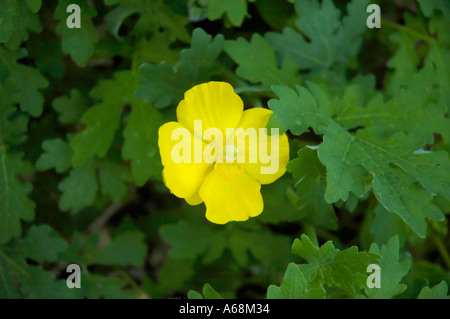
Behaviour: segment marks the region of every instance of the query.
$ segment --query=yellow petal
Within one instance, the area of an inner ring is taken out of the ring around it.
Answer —
[[[164,183],[175,196],[186,199],[189,204],[194,205],[201,203],[201,199],[198,196],[198,192],[202,184],[213,168],[213,164],[194,164],[180,163],[164,167],[162,174],[163,174]]]
[[[194,163],[194,148],[193,146],[195,137],[187,130],[186,131],[191,148],[191,159],[189,163],[175,163],[172,157],[172,150],[175,145],[181,141],[177,140],[172,140],[172,132],[178,128],[183,128],[183,126],[176,122],[169,122],[160,127],[158,143],[161,156],[162,163],[164,167],[163,172],[164,183],[175,196],[186,199],[190,204],[195,205],[201,203],[201,200],[198,196],[198,191],[207,174],[212,170],[213,165],[202,161],[202,163]],[[205,145],[201,140],[197,139],[201,146],[201,151],[203,151]]]
[[[260,191],[261,186],[254,179],[247,175],[243,169],[237,164],[224,164],[217,163],[202,185],[199,192],[200,196],[204,201],[207,209],[206,214],[206,218],[213,223],[222,224],[232,221],[244,221],[251,217],[259,215],[263,210],[263,200]]]
[[[238,150],[238,160],[242,163],[248,163],[251,161],[257,161],[259,156],[258,152],[259,130],[261,128],[265,128],[270,117],[273,113],[272,111],[264,108],[253,108],[244,111],[240,121],[233,135],[229,137],[227,141],[226,140],[227,145],[234,145]],[[253,152],[252,156],[249,154]]]
[[[195,148],[197,145],[199,154],[198,158],[198,162],[204,162],[203,151],[207,144],[197,138],[187,129],[179,123],[171,121],[171,122],[166,123],[159,128],[158,135],[158,144],[163,166],[167,166],[178,163],[173,156],[172,152],[179,156],[184,154],[184,151],[175,152],[173,151],[181,148],[181,144],[185,138],[186,145],[190,154],[186,162],[195,163]],[[179,130],[176,132],[181,132],[185,134],[185,137],[175,133],[175,130]]]
[[[244,130],[250,127],[259,128],[265,128],[270,118],[273,113],[271,110],[263,108],[257,107],[259,108],[252,108],[244,111],[240,120],[237,127],[243,128]]]
[[[271,156],[271,136],[263,135],[258,138],[265,138],[267,141],[268,154],[271,158],[270,163],[262,163],[260,157],[258,157],[258,161],[255,163],[245,163],[244,168],[247,174],[255,179],[262,184],[268,184],[272,183],[280,177],[286,172],[286,166],[289,161],[289,147],[288,140],[286,134],[278,135],[279,152],[278,155],[278,167],[276,167],[274,162],[277,155]],[[270,171],[273,171],[273,173],[267,174],[268,173],[263,173],[262,169],[269,169],[273,165]],[[258,148],[259,151],[259,145]]]
[[[166,123],[159,128],[158,135],[158,144],[161,157],[162,165],[165,166],[169,165],[173,162],[171,157],[172,147],[179,142],[171,139],[172,132],[177,128],[182,128],[182,125],[176,122],[171,121],[171,122]]]
[[[239,154],[244,154],[245,157],[243,166],[247,174],[255,179],[262,184],[268,184],[273,182],[283,175],[286,170],[286,166],[289,160],[289,146],[286,134],[276,135],[277,137],[279,148],[277,157],[274,153],[273,158],[271,151],[272,145],[270,136],[264,133],[260,134],[259,128],[265,128],[273,112],[270,110],[262,108],[253,108],[243,112],[238,128],[246,130],[250,128],[255,128],[257,135],[257,145],[250,143],[250,139],[246,139],[244,143],[237,143],[237,141],[244,141],[237,139],[227,142],[230,143],[234,143],[239,150]],[[263,163],[260,154],[261,141],[263,138],[266,142],[267,148],[267,154],[271,159],[271,161],[267,163]],[[268,174],[263,173],[262,168],[269,168],[273,164],[273,173]],[[256,161],[250,162],[250,152],[256,152]],[[242,131],[237,131],[237,136],[242,135]],[[275,165],[275,161],[278,161],[278,165]]]
[[[199,132],[195,132],[196,136],[202,139],[204,130],[211,128],[217,128],[221,130],[224,137],[226,136],[226,128],[236,128],[243,113],[243,103],[240,97],[234,91],[231,85],[225,82],[216,82],[212,82],[204,83],[196,86],[186,92],[183,99],[179,104],[177,108],[177,114],[178,122],[194,133],[194,122],[196,120],[202,120],[202,126],[201,137]]]
[[[200,196],[198,190],[195,195],[192,196],[185,199],[187,203],[193,206],[197,205],[202,203],[203,201]]]

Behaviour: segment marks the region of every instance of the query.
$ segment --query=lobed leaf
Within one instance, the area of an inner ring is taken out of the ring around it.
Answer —
[[[379,255],[371,252],[359,252],[356,246],[343,250],[336,249],[330,240],[320,247],[315,246],[308,236],[302,235],[300,238],[295,240],[292,246],[292,252],[304,259],[307,263],[299,265],[301,271],[304,275],[307,281],[311,283],[314,282],[319,286],[323,288],[325,283],[329,286],[333,286],[341,289],[351,296],[356,296],[359,289],[363,288],[366,284],[366,270],[368,265],[376,263],[379,259]]]
[[[175,67],[170,66],[167,62],[162,62],[158,65],[151,63],[144,63],[139,68],[141,86],[136,93],[136,97],[145,102],[153,102],[156,108],[163,108],[181,100],[185,91],[196,85],[208,80],[215,66],[216,60],[222,50],[224,42],[224,37],[220,34],[213,39],[202,29],[198,28],[194,30],[192,37],[191,47],[181,52],[179,64]]]
[[[216,20],[220,18],[226,14],[229,20],[233,26],[240,27],[242,24],[247,14],[247,6],[249,1],[253,2],[256,0],[231,0],[227,1],[215,0],[210,0],[208,4],[208,9],[207,11],[209,20]]]
[[[381,259],[378,265],[380,268],[380,288],[365,288],[365,292],[369,298],[384,299],[390,299],[395,296],[400,294],[406,290],[407,286],[404,284],[400,283],[403,277],[408,273],[410,266],[410,260],[400,260],[399,253],[399,240],[398,236],[394,236],[388,241],[386,245],[382,245],[380,249],[376,243],[372,244],[369,251],[372,253],[380,255]]]
[[[356,87],[348,87],[341,99],[332,99],[317,85],[309,83],[310,91],[303,87],[297,87],[297,91],[283,86],[276,86],[272,89],[281,98],[269,100],[269,107],[275,112],[269,123],[272,127],[279,127],[281,131],[289,130],[296,135],[303,134],[310,126],[318,134],[323,134],[323,141],[318,150],[319,159],[327,167],[327,186],[324,199],[329,203],[347,199],[350,191],[361,198],[367,191],[365,183],[370,173],[372,189],[377,199],[388,211],[397,213],[419,236],[424,237],[426,230],[425,217],[437,220],[444,218],[441,212],[430,200],[438,193],[448,198],[450,194],[449,160],[446,152],[427,152],[417,151],[427,143],[432,143],[434,138],[433,133],[448,131],[449,124],[448,119],[444,117],[445,109],[443,105],[435,103],[431,84],[434,72],[433,67],[428,65],[412,79],[408,88],[402,89],[385,104],[379,95],[369,101],[366,107],[361,106],[362,98]]]
[[[81,8],[80,17],[80,28],[68,28],[66,21],[71,13],[66,13],[68,6],[73,2],[70,0],[58,0],[53,16],[58,22],[56,29],[57,33],[62,36],[62,51],[67,54],[69,54],[77,65],[84,67],[94,53],[95,44],[99,41],[99,36],[97,31],[91,20],[91,19],[97,15],[96,9],[86,0],[81,0],[76,3]]]
[[[331,0],[325,0],[320,4],[318,0],[297,0],[295,3],[295,9],[299,18],[295,21],[295,25],[300,32],[288,27],[284,28],[283,33],[268,32],[266,37],[275,49],[283,58],[290,57],[297,65],[301,70],[308,69],[317,70],[330,68],[336,64],[342,64],[347,63],[349,59],[357,54],[360,48],[362,40],[362,34],[367,30],[366,21],[366,16],[360,13],[365,12],[369,1],[365,0],[354,0],[347,5],[347,16],[340,20],[341,13],[335,6]]]
[[[28,112],[32,116],[36,117],[42,114],[44,99],[40,91],[48,86],[48,82],[46,78],[40,74],[39,70],[36,69],[17,62],[17,60],[22,58],[25,56],[24,51],[19,50],[14,52],[8,51],[0,47],[0,69],[0,82],[4,82],[7,87],[14,86],[14,88],[8,94],[14,94],[20,106],[22,111]]]
[[[446,293],[448,293],[448,284],[444,281],[441,282],[441,283],[431,288],[429,287],[424,287],[420,292],[418,299],[450,299],[450,296]]]
[[[17,238],[12,240],[0,247],[0,298],[60,298],[69,297],[69,291],[66,286],[65,282],[55,280],[54,275],[44,270],[41,265],[35,265],[27,263],[27,259],[32,260],[38,263],[57,261],[58,255],[67,247],[67,243],[54,233],[56,232],[47,225],[32,225],[23,238]]]
[[[261,83],[268,87],[279,84],[291,85],[299,83],[297,76],[298,70],[291,60],[287,58],[281,69],[278,66],[274,50],[264,38],[258,34],[254,34],[249,42],[242,38],[235,40],[229,40],[225,42],[225,52],[239,65],[236,71],[237,75],[253,83]]]
[[[31,222],[35,216],[35,204],[28,196],[32,189],[31,183],[22,181],[16,175],[25,174],[30,174],[33,170],[30,163],[22,159],[23,154],[17,153],[9,153],[4,145],[0,145],[0,244],[4,244],[12,238],[20,236],[22,231],[21,220]]]
[[[280,287],[273,285],[269,285],[267,292],[267,298],[270,299],[324,299],[326,294],[324,287],[310,287],[310,281],[307,280],[303,274],[299,266],[293,263],[290,263],[287,268],[282,281]]]

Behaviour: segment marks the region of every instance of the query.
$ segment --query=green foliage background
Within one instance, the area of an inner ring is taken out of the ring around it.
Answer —
[[[381,29],[366,28],[368,0],[339,1],[323,0],[282,1],[278,0],[91,0],[1,0],[0,5],[0,298],[223,298],[446,298],[450,281],[449,231],[447,217],[450,212],[450,118],[450,5],[444,1],[374,1],[382,7]],[[288,132],[292,156],[285,175],[275,183],[262,187],[265,209],[261,215],[246,222],[217,225],[206,222],[204,204],[192,207],[171,195],[162,182],[157,136],[159,125],[175,119],[175,108],[186,90],[210,79],[230,82],[248,107],[268,107],[275,112],[268,125]],[[74,262],[82,267],[81,289],[66,288],[66,267]],[[81,5],[81,29],[66,28],[67,6],[73,2]],[[381,266],[381,288],[367,289],[367,265],[374,263]]]

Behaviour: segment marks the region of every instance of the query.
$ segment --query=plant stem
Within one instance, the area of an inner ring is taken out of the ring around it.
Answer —
[[[442,240],[438,235],[433,232],[432,237],[446,265],[447,269],[449,269],[450,271],[450,256]]]
[[[141,298],[149,299],[150,298],[145,290],[134,281],[133,278],[130,277],[123,269],[117,268],[116,270],[132,287],[137,290],[141,292]]]
[[[260,86],[245,86],[243,87],[239,87],[235,88],[236,95],[237,94],[238,94],[246,92],[254,92],[258,93],[263,92],[268,92],[268,90]]]
[[[86,233],[89,235],[96,233],[104,227],[112,216],[120,210],[124,205],[123,203],[111,203],[102,213],[89,227]]]
[[[435,44],[437,43],[437,40],[429,35],[418,32],[406,26],[401,25],[395,22],[389,21],[391,20],[381,19],[382,24],[397,30],[408,34],[412,36],[430,43]]]

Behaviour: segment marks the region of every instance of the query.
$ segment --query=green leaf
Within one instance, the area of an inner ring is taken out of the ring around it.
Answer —
[[[94,52],[95,45],[99,40],[99,36],[95,27],[91,22],[91,18],[97,15],[96,9],[86,0],[77,1],[77,5],[81,7],[80,20],[81,28],[68,28],[66,23],[67,19],[72,13],[66,13],[67,7],[73,2],[70,0],[58,0],[57,6],[54,12],[53,16],[58,22],[56,29],[57,33],[62,36],[62,49],[65,54],[70,54],[75,63],[81,67],[85,66]]]
[[[53,139],[49,139],[44,141],[42,145],[44,152],[40,157],[36,163],[36,168],[40,170],[47,170],[53,168],[59,173],[62,173],[68,170],[71,166],[71,160],[72,152],[68,143],[60,138],[55,138]]]
[[[336,249],[330,240],[320,247],[315,246],[308,236],[302,235],[300,238],[295,240],[292,247],[292,252],[306,260],[307,263],[299,265],[301,271],[308,282],[314,282],[322,287],[326,284],[341,289],[351,296],[356,296],[359,289],[363,288],[366,284],[367,277],[366,272],[367,266],[378,262],[379,258],[377,254],[365,252],[359,252],[357,247],[353,246],[345,250]]]
[[[115,276],[102,275],[96,274],[87,268],[92,265],[103,265],[115,269],[112,267],[124,267],[129,265],[142,266],[147,252],[147,248],[143,241],[144,235],[136,230],[115,235],[111,241],[104,247],[99,249],[99,238],[98,233],[87,238],[83,238],[78,232],[74,233],[71,246],[65,250],[60,259],[72,263],[78,264],[81,268],[82,277],[81,288],[75,290],[76,297],[81,298],[137,298],[141,292],[134,289],[123,289],[129,284],[129,280]]]
[[[93,257],[85,261],[86,263],[91,264],[111,265],[122,266],[130,265],[143,266],[145,257],[147,252],[147,247],[143,241],[144,235],[139,232],[127,232],[121,234],[113,239],[109,245],[105,248],[97,251],[93,250],[90,251]]]
[[[33,12],[26,0],[17,0],[12,3],[8,1],[6,4],[11,6],[12,8],[5,9],[0,7],[0,11],[6,10],[7,17],[5,17],[7,22],[6,29],[6,37],[8,37],[9,32],[9,39],[4,41],[7,48],[11,50],[17,50],[23,42],[27,41],[29,37],[29,31],[36,33],[40,33],[42,30],[42,26],[38,15]],[[13,27],[11,32],[10,20],[12,14],[13,18]],[[0,38],[0,42],[3,42],[1,36]],[[0,25],[0,33],[1,31],[1,24]]]
[[[399,32],[391,34],[390,39],[399,44],[394,54],[388,62],[388,66],[394,70],[387,81],[387,91],[393,96],[399,88],[409,85],[417,69],[420,64],[431,64],[435,70],[435,75],[432,80],[433,85],[438,88],[439,96],[438,100],[442,105],[446,105],[448,111],[448,101],[450,97],[449,89],[450,87],[450,63],[447,62],[450,54],[446,48],[450,41],[450,33],[448,32],[450,25],[450,21],[441,16],[434,16],[430,19],[427,30],[426,22],[423,18],[404,14],[405,25],[400,27]],[[431,37],[430,34],[437,35],[437,40],[435,36]],[[424,42],[423,48],[418,47]],[[426,54],[425,59],[422,58]]]
[[[288,266],[283,278],[281,285],[278,287],[274,285],[269,285],[267,292],[267,299],[321,299],[325,298],[326,291],[321,287],[311,288],[309,283],[306,279],[299,267],[299,266],[291,262]]]
[[[160,61],[164,61],[170,64],[174,64],[178,61],[179,57],[180,50],[171,47],[171,44],[168,32],[157,32],[148,40],[144,38],[139,41],[136,45],[132,57],[133,65],[138,66],[145,62],[159,63]]]
[[[247,13],[247,0],[230,0],[226,1],[216,0],[210,0],[208,6],[208,18],[211,20],[216,20],[222,17],[226,13],[229,20],[233,26],[240,27]],[[255,0],[249,0],[253,2]]]
[[[424,285],[434,285],[444,280],[449,283],[450,279],[450,273],[440,265],[421,259],[423,260],[414,260],[413,267],[412,277],[411,279],[417,282],[424,283],[418,288],[423,288]]]
[[[188,32],[185,27],[189,20],[183,15],[177,13],[161,0],[136,1],[122,0],[117,1],[105,1],[105,5],[113,5],[120,4],[120,6],[116,8],[107,15],[107,19],[110,31],[117,37],[117,32],[124,20],[131,14],[138,13],[139,17],[130,34],[142,34],[155,33],[162,29],[168,31],[171,43],[178,39],[184,42],[189,42],[190,37]]]
[[[0,3],[0,43],[4,43],[8,41],[11,37],[16,27],[17,16],[19,8],[18,7],[18,0],[6,0],[1,2]]]
[[[68,290],[66,283],[61,280],[57,281],[52,273],[44,270],[40,267],[36,266],[30,266],[25,269],[21,269],[27,273],[22,272],[22,275],[26,274],[26,278],[22,277],[20,298],[34,299],[66,299],[73,298],[72,291]],[[16,296],[12,298],[19,298]]]
[[[203,290],[202,290],[204,298],[207,299],[223,299],[221,295],[216,291],[215,291],[208,283],[203,286]]]
[[[189,290],[187,295],[188,299],[204,299],[202,295],[199,293],[193,290]]]
[[[16,175],[29,174],[33,171],[31,164],[22,159],[22,154],[12,153],[7,152],[5,146],[0,144],[0,244],[8,242],[11,238],[21,236],[21,220],[31,222],[35,216],[34,210],[36,205],[28,196],[32,189],[31,183],[20,181]]]
[[[15,89],[9,92],[9,94],[16,94],[18,103],[19,103],[22,110],[35,117],[39,116],[42,112],[44,99],[40,90],[46,88],[48,85],[48,80],[40,74],[38,70],[17,62],[15,61],[24,57],[25,57],[24,51],[20,51],[10,52],[5,50],[0,47],[0,74],[0,82],[2,81],[9,82],[14,84]]]
[[[375,215],[370,227],[371,232],[374,236],[374,242],[380,246],[387,243],[392,236],[398,235],[400,242],[403,243],[406,239],[409,230],[407,226],[399,216],[391,213],[385,209],[382,205],[378,204],[374,209]]]
[[[142,63],[139,68],[141,86],[136,93],[136,97],[147,103],[154,103],[154,106],[159,109],[164,108],[181,100],[185,91],[190,88],[186,84],[189,80],[185,78],[183,73],[174,71],[174,70],[167,62],[162,62],[157,65],[150,63]],[[178,76],[177,73],[181,73]]]
[[[375,143],[364,137],[362,139],[342,138],[341,134],[337,131],[328,131],[324,139],[323,148],[319,148],[319,157],[328,169],[328,184],[325,196],[326,200],[331,202],[338,198],[346,199],[345,191],[351,191],[360,196],[362,188],[362,178],[365,174],[357,162],[363,163],[364,167],[373,177],[372,187],[374,193],[378,200],[387,210],[397,213],[408,225],[415,232],[421,237],[425,237],[426,227],[425,216],[440,221],[443,217],[439,209],[431,203],[432,193],[415,182],[431,170],[435,175],[440,169],[436,164],[447,161],[447,155],[442,153],[414,155],[411,149],[409,154],[404,150],[399,153],[401,145],[407,145],[408,141],[401,134],[383,142]],[[410,167],[416,171],[404,171],[401,164]],[[351,184],[360,182],[360,189],[353,189]],[[419,161],[423,163],[425,167],[420,167]],[[333,192],[338,196],[332,197]],[[337,150],[338,145],[341,149]]]
[[[450,51],[440,47],[436,45],[432,45],[425,60],[425,63],[429,63],[433,65],[435,70],[435,76],[433,80],[433,84],[438,87],[439,97],[439,103],[447,106],[447,112],[450,112],[450,103],[447,101],[450,101],[450,61]],[[450,28],[450,22],[447,22],[446,28]],[[449,138],[449,134],[447,131],[447,139]]]
[[[255,2],[258,12],[261,16],[265,23],[269,25],[273,30],[281,30],[288,22],[292,17],[293,6],[289,3],[294,1],[277,1],[276,3],[271,0],[256,0]]]
[[[225,38],[221,35],[217,35],[214,39],[202,29],[198,28],[194,30],[192,37],[191,47],[182,51],[180,55],[180,60],[176,69],[165,62],[156,65],[151,63],[144,63],[139,68],[141,86],[136,93],[136,97],[146,102],[154,102],[155,108],[163,108],[168,106],[181,100],[185,92],[195,85],[207,81],[211,75],[216,64],[216,60],[222,50]]]
[[[28,0],[8,0],[2,2],[0,5],[0,43],[5,43],[6,47],[11,50],[16,50],[20,47],[22,42],[28,40],[30,30],[35,33],[40,33],[42,30],[42,26],[38,15],[34,14],[36,11],[31,12],[34,9],[29,6]],[[35,4],[34,8],[36,8]]]
[[[450,19],[446,19],[443,17],[439,15],[435,15],[430,19],[429,24],[429,33],[436,35],[437,35],[438,43],[430,41],[430,47],[437,46],[441,48],[441,49],[445,49],[445,45],[450,43],[450,30],[449,32]]]
[[[336,64],[342,64],[347,63],[349,59],[357,54],[360,48],[362,40],[362,34],[367,30],[365,13],[369,0],[354,0],[347,5],[347,15],[341,21],[340,17],[341,13],[334,5],[331,0],[325,0],[320,4],[318,0],[297,0],[295,3],[295,9],[299,18],[294,22],[300,33],[289,27],[285,28],[282,33],[269,32],[266,36],[269,41],[275,49],[284,58],[288,56],[294,61],[301,70],[306,69],[311,69],[316,70],[329,68]]]
[[[393,95],[399,89],[403,86],[408,84],[411,78],[417,71],[417,66],[420,60],[416,52],[416,42],[419,40],[414,36],[406,32],[399,32],[390,34],[390,40],[399,44],[396,51],[389,60],[387,64],[389,68],[394,69],[394,71],[388,83],[388,92]],[[413,29],[417,32],[427,34],[422,20],[409,14],[405,14],[404,17],[406,27]]]
[[[40,9],[42,4],[42,0],[26,0],[27,3],[29,7],[33,13],[37,13]]]
[[[51,36],[48,32],[44,31],[37,36],[32,36],[26,43],[26,48],[29,53],[29,57],[35,61],[35,66],[42,74],[47,75],[55,79],[61,79],[64,75],[63,54],[61,48],[61,44],[58,38]]]
[[[161,236],[171,245],[170,256],[177,259],[190,258],[194,258],[205,253],[208,249],[213,249],[215,243],[220,243],[223,239],[223,235],[219,233],[214,233],[211,228],[201,224],[195,223],[189,223],[183,220],[175,225],[166,225],[161,227],[160,230]]]
[[[16,97],[12,94],[7,93],[11,87],[4,87],[0,82],[0,96],[2,96],[2,100],[0,102],[0,142],[7,143],[11,145],[15,145],[20,144],[27,139],[27,134],[26,136],[28,126],[29,118],[28,116],[18,111],[16,107],[12,106],[16,101]]]
[[[286,174],[274,183],[266,185],[260,189],[264,200],[264,209],[263,213],[256,217],[256,220],[266,223],[276,224],[281,222],[301,220],[304,216],[304,212],[300,212],[295,204],[299,199],[296,192],[292,186],[295,184],[294,180],[291,175]]]
[[[0,247],[0,298],[61,298],[68,295],[69,291],[63,281],[56,281],[53,274],[44,270],[40,265],[34,265],[27,263],[26,259],[32,260],[37,263],[57,261],[58,254],[64,250],[67,246],[66,242],[55,235],[53,230],[47,225],[32,225],[24,238],[15,239]]]
[[[271,99],[268,104],[270,109],[274,112],[268,124],[268,127],[278,127],[281,132],[289,130],[295,135],[300,135],[308,130],[308,127],[319,128],[327,124],[332,115],[332,107],[331,102],[325,97],[321,97],[326,94],[318,89],[315,84],[310,84],[311,90],[315,89],[316,95],[311,94],[305,87],[297,86],[296,91],[286,86],[273,86],[272,89],[280,99]],[[319,97],[321,104],[318,103]]]
[[[243,38],[231,41],[226,41],[225,46],[226,53],[239,65],[236,71],[237,75],[253,83],[261,83],[267,87],[278,84],[292,85],[300,82],[297,77],[298,69],[288,57],[280,70],[278,66],[274,50],[264,38],[258,34],[254,34],[249,43]]]
[[[168,258],[165,263],[161,270],[161,272],[157,282],[150,281],[148,278],[144,278],[144,286],[148,292],[151,297],[156,298],[164,298],[169,293],[173,291],[179,291],[184,288],[184,283],[192,277],[195,273],[193,264],[193,260],[189,259],[180,259]],[[202,295],[198,293],[197,297]],[[176,272],[176,276],[172,275]],[[191,295],[195,292],[192,291]]]
[[[277,236],[266,230],[258,228],[254,231],[238,228],[234,229],[232,226],[222,229],[192,222],[188,222],[183,220],[176,224],[165,225],[160,228],[161,235],[171,246],[169,256],[177,259],[202,257],[202,262],[206,264],[210,263],[220,258],[226,248],[230,249],[233,256],[237,263],[243,266],[247,266],[251,258],[249,254],[261,262],[264,266],[278,268],[286,258],[289,258],[289,251],[288,247],[289,239],[284,236]],[[262,242],[267,244],[262,246]]]
[[[188,18],[190,22],[196,22],[204,20],[207,18],[209,0],[189,0],[187,3],[188,14]]]
[[[122,110],[125,105],[129,103],[133,105],[136,100],[133,96],[135,90],[137,86],[137,80],[133,71],[120,71],[115,73],[113,79],[102,80],[90,93],[91,97],[101,101],[90,108],[85,112],[82,118],[82,122],[86,125],[86,129],[72,138],[70,142],[73,152],[72,163],[74,167],[79,167],[94,156],[104,157],[110,147],[117,129],[118,129]]]
[[[377,244],[373,243],[370,248],[370,252],[376,254],[381,255],[381,259],[378,265],[380,268],[380,288],[365,288],[365,292],[369,298],[382,299],[390,299],[395,296],[400,294],[406,290],[407,286],[400,283],[403,277],[408,273],[410,266],[410,260],[400,260],[399,255],[399,240],[398,236],[394,236],[386,244],[381,246],[381,251]]]
[[[450,299],[450,296],[446,293],[448,293],[448,284],[444,281],[441,282],[441,283],[431,288],[429,287],[424,287],[420,292],[418,299]]]
[[[120,202],[124,200],[128,190],[128,186],[127,184],[130,180],[130,174],[128,169],[124,166],[120,164],[110,161],[103,160],[99,162],[99,181],[101,190],[103,194],[107,195],[115,202]]]
[[[59,119],[60,123],[64,124],[68,124],[75,123],[79,122],[85,112],[88,108],[87,101],[81,94],[78,90],[72,88],[70,95],[57,98],[53,100],[52,105],[55,111],[59,113]]]
[[[199,293],[195,291],[191,290],[188,293],[188,299],[223,299],[223,297],[216,291],[212,288],[210,284],[206,283],[203,287],[202,294],[203,292],[203,296]]]
[[[107,28],[108,30],[112,35],[118,39],[121,39],[121,36],[119,34],[120,27],[127,18],[138,12],[138,9],[133,7],[129,8],[127,8],[119,6],[108,12],[106,16],[105,15],[105,20],[107,23]]]
[[[67,211],[71,209],[73,213],[78,213],[81,209],[91,205],[94,203],[98,186],[96,174],[96,168],[92,161],[88,161],[82,166],[71,170],[68,177],[59,183],[58,188],[62,193],[62,194],[59,200],[59,208],[63,211]]]
[[[122,157],[127,160],[131,160],[131,170],[133,179],[138,186],[144,185],[151,176],[159,180],[162,179],[161,173],[162,169],[158,146],[158,129],[165,122],[160,113],[152,105],[147,105],[137,100],[133,105],[132,110],[123,133],[124,141],[122,151]]]
[[[28,231],[24,239],[18,240],[19,244],[15,248],[21,247],[22,253],[29,258],[35,261],[40,262],[46,261],[51,262],[57,261],[58,253],[67,248],[67,243],[58,236],[55,236],[55,231],[51,229],[51,227],[47,225],[39,225],[41,226],[32,225]]]
[[[92,299],[136,299],[141,296],[141,292],[134,289],[127,289],[127,285],[129,285],[129,282],[121,278],[116,278],[112,276],[97,275],[95,274],[90,274],[88,275],[84,275],[81,289],[76,289],[74,293],[75,293],[76,298],[83,299],[87,298]]]
[[[411,80],[409,87],[401,90],[385,104],[379,95],[369,101],[366,107],[362,107],[362,97],[357,87],[349,86],[341,99],[332,99],[317,85],[310,83],[309,88],[297,87],[297,91],[278,85],[272,89],[281,99],[269,100],[269,107],[275,112],[268,124],[272,127],[279,127],[282,132],[289,129],[297,136],[312,127],[317,134],[324,134],[323,142],[318,149],[319,160],[327,167],[327,186],[324,199],[329,203],[348,199],[349,191],[361,198],[367,191],[365,184],[369,173],[372,178],[372,189],[379,202],[389,211],[397,213],[418,236],[424,237],[426,230],[425,216],[440,221],[443,217],[441,211],[430,201],[434,195],[439,194],[450,197],[450,163],[446,152],[425,152],[420,150],[423,146],[434,141],[434,133],[448,131],[449,120],[444,117],[445,106],[434,103],[435,96],[431,84],[434,72],[432,68],[427,66]],[[356,128],[356,132],[349,131]]]
[[[249,262],[249,253],[261,262],[261,264],[268,268],[280,268],[285,260],[289,258],[289,245],[290,239],[285,236],[276,235],[269,231],[263,229],[252,231],[248,231],[239,229],[233,231],[231,228],[227,245],[229,248],[233,256],[238,263],[243,266],[247,265]],[[261,243],[265,243],[265,245],[261,245]]]
[[[447,1],[443,0],[428,1],[426,0],[417,0],[419,3],[422,11],[425,15],[425,16],[430,17],[433,15],[434,10],[439,10],[443,12],[447,20],[450,20],[450,5]]]
[[[298,158],[290,161],[287,166],[287,171],[292,173],[295,180],[295,186],[297,190],[298,198],[298,205],[304,217],[302,219],[316,225],[332,229],[337,229],[337,219],[332,205],[326,202],[324,198],[325,188],[326,190],[325,168],[320,162],[317,156],[317,151],[308,147],[304,147],[298,151]]]

